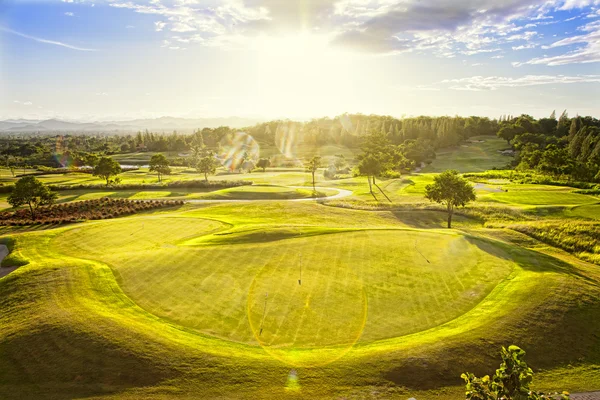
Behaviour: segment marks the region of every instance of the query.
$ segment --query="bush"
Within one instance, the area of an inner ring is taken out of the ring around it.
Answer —
[[[499,367],[491,378],[487,375],[482,378],[477,378],[471,373],[465,373],[460,376],[466,383],[466,400],[544,400],[546,399],[567,400],[570,398],[568,392],[549,394],[534,391],[530,389],[533,378],[533,371],[524,360],[525,351],[514,345],[507,348],[502,347],[501,353],[502,361]]]

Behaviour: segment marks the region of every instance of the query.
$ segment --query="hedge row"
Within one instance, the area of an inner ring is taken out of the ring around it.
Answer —
[[[77,222],[88,220],[95,220],[115,218],[121,216],[134,214],[142,211],[175,206],[185,204],[180,200],[138,200],[101,198],[103,199],[91,200],[41,207],[37,210],[35,219],[31,219],[29,209],[22,209],[12,212],[0,212],[0,225],[14,226],[40,224],[59,224]]]
[[[212,189],[220,189],[251,185],[252,185],[252,182],[242,181],[215,181],[195,180],[179,180],[170,182],[160,183],[138,184],[134,183],[130,184],[123,184],[111,185],[108,187],[112,190],[136,190],[140,189],[149,190],[176,188],[189,188]],[[50,189],[57,191],[90,189],[95,190],[104,190],[107,188],[105,184],[80,184],[78,185],[49,185]]]
[[[217,189],[221,189],[252,185],[254,182],[244,181],[218,181],[192,180],[186,180],[182,181],[173,181],[164,183],[144,184],[123,184],[111,185],[107,188],[111,190],[155,190],[173,188],[180,188]],[[77,185],[48,185],[49,189],[56,191],[79,190],[107,190],[106,184],[79,184]],[[9,185],[4,185],[0,183],[0,193],[11,193],[14,187],[13,183]]]

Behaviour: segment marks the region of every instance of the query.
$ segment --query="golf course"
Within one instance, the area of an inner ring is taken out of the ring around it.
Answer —
[[[325,180],[319,175],[314,192],[309,173],[294,168],[230,176],[253,184],[225,189],[60,190],[58,204],[67,205],[104,198],[138,201],[177,199],[183,202],[122,217],[64,224],[2,227],[2,239],[10,252],[1,264],[12,269],[0,279],[0,398],[115,398],[124,399],[211,398],[386,398],[455,399],[463,395],[460,374],[469,371],[484,375],[493,371],[499,347],[517,344],[527,350],[528,362],[536,372],[535,387],[550,391],[588,391],[600,389],[600,268],[587,256],[550,243],[535,233],[549,226],[592,224],[598,217],[599,198],[566,186],[535,185],[478,177],[474,186],[478,200],[455,214],[452,229],[447,229],[445,209],[429,203],[424,196],[425,187],[434,180],[436,172],[422,172],[377,182],[381,191],[371,194],[365,177]],[[445,168],[455,160],[457,168],[469,173],[468,157],[473,149],[458,150],[441,155],[428,169]],[[495,144],[476,151],[490,165],[502,165]],[[83,177],[73,173],[60,178],[63,185],[80,184]],[[123,174],[126,180],[151,179],[141,171]],[[51,184],[57,175],[39,176]]]

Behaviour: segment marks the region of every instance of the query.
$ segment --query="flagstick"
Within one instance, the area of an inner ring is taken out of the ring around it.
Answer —
[[[265,296],[265,300],[263,312],[262,320],[261,322],[259,335],[260,337],[263,331],[263,327],[266,313],[267,300],[268,296],[268,291]]]
[[[302,275],[302,253],[300,256],[300,273],[298,282],[300,286],[301,285]]]

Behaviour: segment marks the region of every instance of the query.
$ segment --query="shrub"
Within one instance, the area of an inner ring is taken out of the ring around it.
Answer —
[[[568,392],[549,394],[534,391],[530,389],[533,378],[533,371],[524,360],[525,351],[514,345],[507,348],[502,347],[501,353],[502,361],[499,367],[491,378],[487,375],[482,378],[477,378],[471,373],[465,373],[460,376],[466,383],[466,400],[534,400],[557,399],[567,400],[570,398]]]

